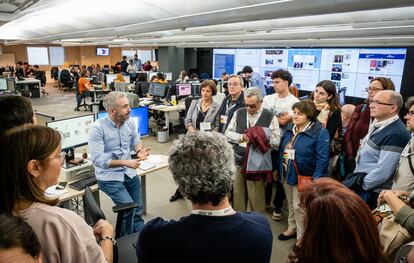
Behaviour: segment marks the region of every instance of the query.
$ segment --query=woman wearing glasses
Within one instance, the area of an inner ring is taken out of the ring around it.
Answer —
[[[113,233],[113,228],[107,221],[101,220],[92,228],[80,217],[72,211],[55,206],[59,200],[45,197],[45,190],[49,187],[57,184],[59,179],[61,167],[64,158],[60,146],[61,137],[59,132],[47,127],[32,125],[26,125],[9,130],[1,137],[0,162],[0,178],[0,213],[19,216],[23,219],[33,228],[41,243],[45,262],[112,262],[112,255],[113,245],[112,241]],[[96,236],[101,238],[100,247],[96,241]]]
[[[368,88],[367,87],[368,97],[366,103],[358,105],[355,109],[352,115],[346,131],[344,135],[345,168],[347,174],[353,172],[355,167],[355,160],[361,140],[363,139],[368,132],[369,125],[372,121],[370,114],[369,102],[379,91],[384,90],[395,90],[394,84],[389,78],[381,77],[377,77],[372,79]]]

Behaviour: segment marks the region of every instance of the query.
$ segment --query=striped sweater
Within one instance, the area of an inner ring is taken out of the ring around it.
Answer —
[[[375,192],[379,192],[383,189],[390,189],[392,184],[393,177],[402,151],[410,139],[410,134],[400,119],[399,118],[377,132],[372,133],[365,144],[361,145],[361,147],[355,170],[354,172],[362,172],[367,173],[363,183],[364,190],[372,190]]]

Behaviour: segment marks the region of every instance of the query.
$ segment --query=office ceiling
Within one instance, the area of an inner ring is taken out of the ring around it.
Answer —
[[[0,40],[7,45],[22,44],[59,44],[63,46],[96,45],[102,46],[135,47],[167,46],[186,47],[247,47],[346,46],[414,46],[414,0],[281,0],[277,1],[257,0],[213,0],[205,1],[183,0],[64,0],[16,0],[0,1]]]

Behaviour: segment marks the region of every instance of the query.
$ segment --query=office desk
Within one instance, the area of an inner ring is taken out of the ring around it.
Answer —
[[[88,220],[87,211],[83,211],[85,210],[80,207],[82,204],[84,209],[85,207],[83,198],[84,190],[78,191],[71,188],[67,185],[65,189],[68,192],[59,195],[59,200],[63,207],[73,210],[81,215],[84,214],[86,220]],[[141,187],[143,206],[143,214],[146,214],[147,207],[146,186],[146,175],[152,172],[157,171],[164,168],[168,166],[168,156],[164,155],[149,155],[155,157],[159,157],[163,163],[157,164],[154,167],[147,170],[136,169],[137,174],[141,179]],[[100,204],[99,193],[98,185],[96,184],[90,187],[98,204]],[[71,204],[75,202],[75,205]]]
[[[154,167],[147,170],[136,169],[137,173],[141,178],[141,188],[143,204],[143,214],[146,214],[147,206],[146,187],[146,175],[152,172],[153,172],[157,171],[166,167],[168,167],[168,156],[164,155],[149,155],[152,156],[161,158],[162,162],[161,164],[158,164]]]
[[[28,87],[29,84],[36,84],[38,89],[39,94],[39,98],[42,98],[41,85],[41,80],[40,80],[33,78],[26,78],[23,80],[16,80],[16,84],[17,86],[24,85],[26,87]],[[36,96],[31,96],[34,97]]]
[[[149,109],[164,112],[165,114],[165,124],[164,128],[169,129],[169,113],[175,111],[180,111],[185,110],[185,105],[179,104],[175,106],[157,105],[151,104],[153,105],[149,105]],[[169,140],[169,131],[167,134],[167,140]]]

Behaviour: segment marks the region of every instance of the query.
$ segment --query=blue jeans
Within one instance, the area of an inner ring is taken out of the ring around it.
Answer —
[[[124,182],[118,181],[104,181],[98,180],[98,185],[101,190],[111,198],[113,202],[117,205],[131,202],[135,202],[138,206],[138,207],[129,212],[124,214],[122,228],[121,232],[121,236],[141,231],[144,225],[144,221],[142,218],[142,214],[143,208],[141,194],[141,184],[140,179],[137,175],[130,179],[128,176],[124,175]]]

